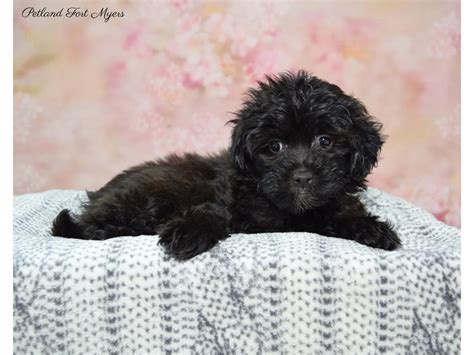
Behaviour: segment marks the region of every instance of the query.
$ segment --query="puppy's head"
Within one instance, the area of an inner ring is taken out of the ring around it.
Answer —
[[[287,73],[267,78],[266,82],[259,82],[257,88],[250,90],[241,110],[237,112],[237,118],[233,120],[234,126],[231,149],[237,170],[242,174],[256,180],[260,192],[279,208],[297,214],[325,204],[341,193],[351,193],[365,187],[365,179],[377,162],[377,157],[383,143],[380,133],[381,125],[371,118],[363,104],[351,96],[347,95],[337,86],[317,78],[304,71],[300,71],[296,74]]]

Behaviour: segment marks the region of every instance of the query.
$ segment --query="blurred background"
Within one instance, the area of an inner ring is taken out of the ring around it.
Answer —
[[[132,165],[174,152],[196,151],[201,153],[214,152],[227,146],[231,127],[225,124],[239,107],[243,92],[266,74],[289,70],[306,69],[361,99],[372,114],[384,123],[384,133],[389,136],[378,167],[369,179],[370,185],[404,198],[432,212],[439,220],[460,227],[460,3],[456,1],[242,1],[211,2],[182,0],[168,1],[26,1],[16,0],[14,6],[14,193],[21,194],[52,189],[96,189],[122,170]],[[107,6],[109,11],[124,11],[124,17],[106,21],[102,18],[23,18],[20,13],[27,6],[55,11],[75,5],[93,12]]]

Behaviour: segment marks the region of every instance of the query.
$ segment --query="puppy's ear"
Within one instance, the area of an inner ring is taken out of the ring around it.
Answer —
[[[250,138],[254,130],[252,127],[248,127],[247,121],[240,118],[236,118],[238,119],[231,120],[230,123],[234,124],[231,140],[231,146],[230,150],[236,167],[239,172],[246,174],[250,172],[251,166],[252,151],[250,145]]]
[[[374,120],[369,116],[365,114],[353,119],[353,124],[350,135],[350,142],[351,154],[350,168],[351,176],[357,181],[363,183],[366,177],[377,163],[379,153],[384,142],[384,138],[380,132],[382,125]]]

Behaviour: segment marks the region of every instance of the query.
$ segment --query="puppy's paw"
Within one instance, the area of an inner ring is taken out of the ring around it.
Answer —
[[[376,248],[387,250],[395,250],[402,244],[397,234],[389,224],[385,222],[377,220],[375,219],[367,219],[366,222],[357,233],[358,235],[357,241],[365,245]]]
[[[217,244],[218,241],[226,238],[228,234],[227,226],[229,218],[227,212],[214,206],[210,203],[197,206],[191,208],[184,213],[182,217],[176,218],[170,221],[161,227],[158,232],[160,236],[159,244],[163,246],[168,254],[179,260],[187,260],[210,249]]]

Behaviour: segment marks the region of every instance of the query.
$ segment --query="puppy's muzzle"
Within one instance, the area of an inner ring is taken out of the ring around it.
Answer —
[[[314,177],[312,173],[304,169],[298,169],[293,173],[292,178],[294,186],[299,190],[303,191],[308,189],[310,185],[314,183]]]

